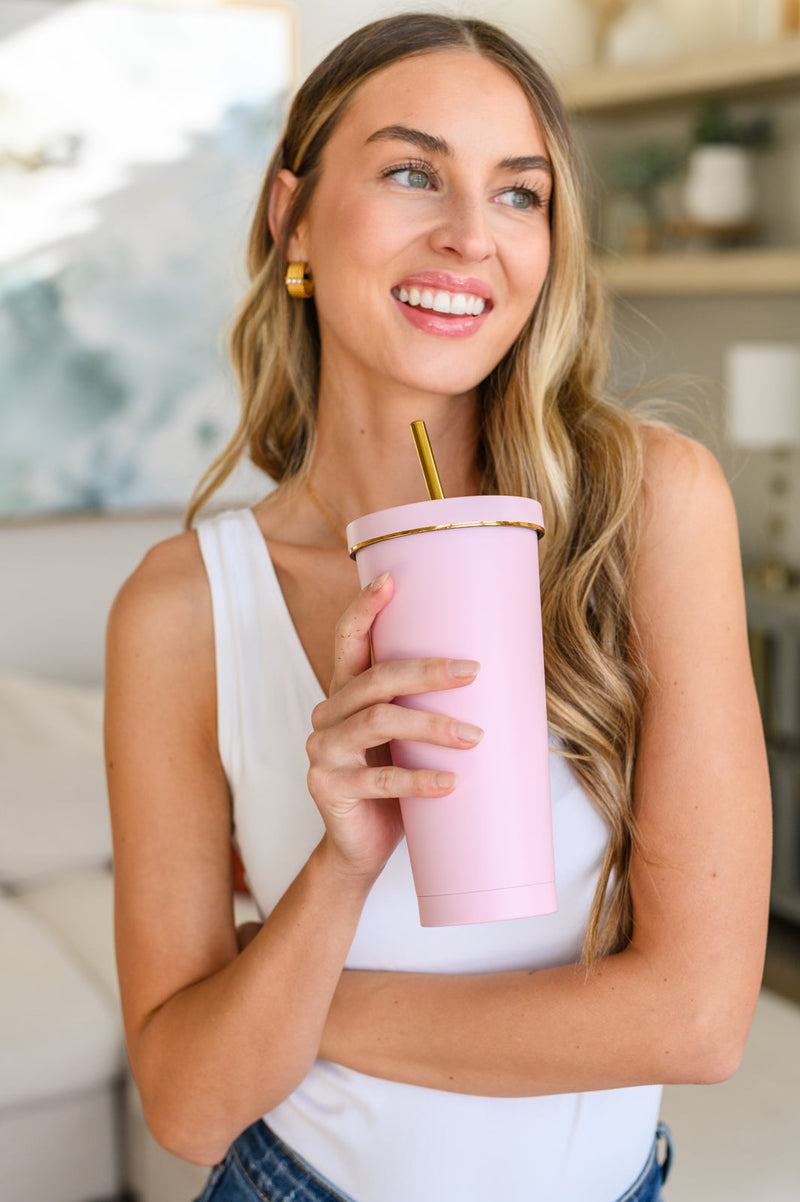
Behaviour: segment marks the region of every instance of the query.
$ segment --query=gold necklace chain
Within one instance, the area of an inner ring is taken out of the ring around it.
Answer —
[[[314,503],[324,518],[339,537],[346,547],[348,546],[346,534],[335,521],[313,488],[309,480],[305,479],[305,486],[309,493]]]

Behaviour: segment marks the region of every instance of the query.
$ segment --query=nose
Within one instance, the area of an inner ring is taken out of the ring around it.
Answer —
[[[440,220],[432,234],[432,242],[436,250],[456,257],[465,262],[478,263],[486,260],[494,251],[494,241],[489,222],[485,198],[460,194],[454,194],[447,198],[439,215]]]

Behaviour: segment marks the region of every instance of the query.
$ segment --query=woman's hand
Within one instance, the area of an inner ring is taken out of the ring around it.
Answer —
[[[378,875],[402,836],[402,824],[398,799],[405,796],[446,797],[458,783],[454,773],[393,767],[387,743],[396,738],[464,749],[475,746],[482,736],[481,728],[465,725],[443,715],[409,709],[395,703],[396,697],[462,687],[473,681],[480,667],[476,662],[435,658],[388,662],[371,666],[369,631],[377,615],[391,599],[393,588],[390,576],[383,575],[364,588],[338,621],[335,638],[335,667],[329,699],[319,704],[312,713],[313,732],[306,743],[309,760],[308,786],[325,822],[327,843],[347,874],[372,878]]]

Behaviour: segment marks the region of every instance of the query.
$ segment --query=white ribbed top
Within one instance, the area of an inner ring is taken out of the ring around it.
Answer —
[[[614,1202],[637,1177],[648,1156],[658,1115],[661,1087],[653,1086],[523,1099],[464,1096],[380,1080],[319,1060],[300,1087],[265,1118],[274,1131],[331,1182],[358,1202],[480,1202],[493,1198],[521,1202]],[[198,534],[211,589],[215,632],[220,754],[231,787],[236,838],[252,895],[267,915],[299,871],[323,834],[323,823],[307,788],[305,742],[311,730],[310,711],[324,697],[289,615],[263,536],[250,509],[225,513],[200,524]],[[550,750],[558,913],[549,916],[472,926],[421,928],[405,843],[397,848],[368,897],[347,962],[349,968],[465,973],[540,968],[577,960],[608,833],[565,759]]]

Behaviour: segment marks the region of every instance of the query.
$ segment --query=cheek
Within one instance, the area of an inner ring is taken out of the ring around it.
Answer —
[[[515,302],[509,312],[509,321],[502,332],[499,349],[501,359],[525,327],[536,305],[545,282],[550,262],[550,240],[548,235],[537,239],[535,244],[528,247],[523,251],[518,249],[517,255],[512,257],[513,271],[511,278],[511,287],[515,297]]]
[[[524,306],[530,314],[539,299],[548,272],[550,261],[550,248],[549,240],[541,243],[535,252],[520,262],[520,270],[518,280],[520,295],[525,297]]]
[[[357,192],[350,193],[346,188],[334,194],[320,193],[315,200],[314,212],[309,227],[310,262],[317,263],[320,272],[330,265],[340,274],[361,271],[368,266],[374,270],[381,267],[385,258],[392,253],[393,240],[397,239],[397,221],[391,221],[383,208]]]
[[[533,249],[529,262],[529,279],[535,283],[535,289],[537,297],[546,276],[550,261],[551,241],[549,228],[547,228]]]

